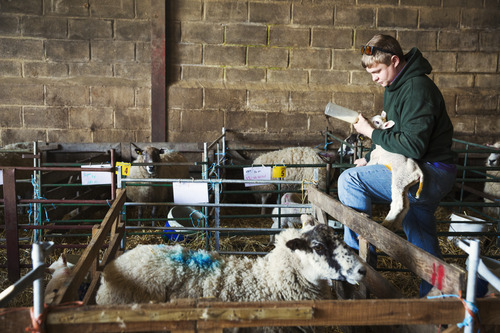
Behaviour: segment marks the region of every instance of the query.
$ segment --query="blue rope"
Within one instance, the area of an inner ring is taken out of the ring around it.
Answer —
[[[472,303],[468,301],[457,295],[451,294],[442,294],[444,295],[434,296],[429,296],[426,298],[431,299],[450,297],[454,297],[457,298],[461,300],[468,311],[468,312],[472,312],[477,318],[479,323],[480,322],[479,317],[479,311],[477,307]],[[458,328],[462,328],[462,327],[471,325],[473,322],[473,316],[465,316],[463,322],[459,323],[456,324]],[[480,332],[479,328],[477,332]]]

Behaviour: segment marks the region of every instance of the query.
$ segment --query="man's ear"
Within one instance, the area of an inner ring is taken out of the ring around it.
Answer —
[[[400,60],[398,56],[394,55],[391,57],[391,61],[394,65],[394,67],[396,67],[400,64]]]

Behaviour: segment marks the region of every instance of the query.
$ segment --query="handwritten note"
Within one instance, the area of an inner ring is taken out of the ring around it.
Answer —
[[[247,167],[243,169],[244,175],[244,180],[271,180],[272,172],[272,168],[270,167]],[[258,183],[245,183],[245,187],[260,185],[262,185]]]
[[[98,172],[86,171],[82,171],[81,173],[82,185],[94,185],[111,184],[112,178],[112,172]],[[112,166],[109,164],[104,164],[102,165],[89,165],[83,168],[109,168]]]

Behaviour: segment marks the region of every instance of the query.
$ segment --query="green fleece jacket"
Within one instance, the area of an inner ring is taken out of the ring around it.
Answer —
[[[431,73],[432,67],[417,48],[413,48],[405,57],[407,64],[392,83],[385,88],[384,99],[384,109],[387,114],[387,119],[396,122],[391,130],[374,129],[372,136],[373,143],[381,146],[388,151],[398,153],[421,162],[432,162],[453,163],[452,145],[453,127],[446,110],[444,99],[439,89],[427,75]],[[366,159],[370,160],[368,153]]]

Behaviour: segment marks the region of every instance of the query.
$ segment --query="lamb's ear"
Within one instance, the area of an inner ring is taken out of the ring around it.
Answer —
[[[137,155],[142,155],[142,151],[143,152],[140,148],[135,148],[135,150],[134,150]]]
[[[302,223],[302,227],[304,228],[307,226],[313,226],[317,224],[315,220],[311,215],[307,214],[302,214],[300,217]]]
[[[297,250],[301,250],[306,252],[310,252],[312,251],[307,242],[303,239],[299,238],[295,238],[286,242],[286,246],[292,250],[293,251]]]
[[[393,127],[395,124],[395,122],[391,120],[383,124],[382,128],[384,129],[388,129]]]
[[[386,118],[387,115],[384,109],[381,113],[381,117],[384,118]]]

